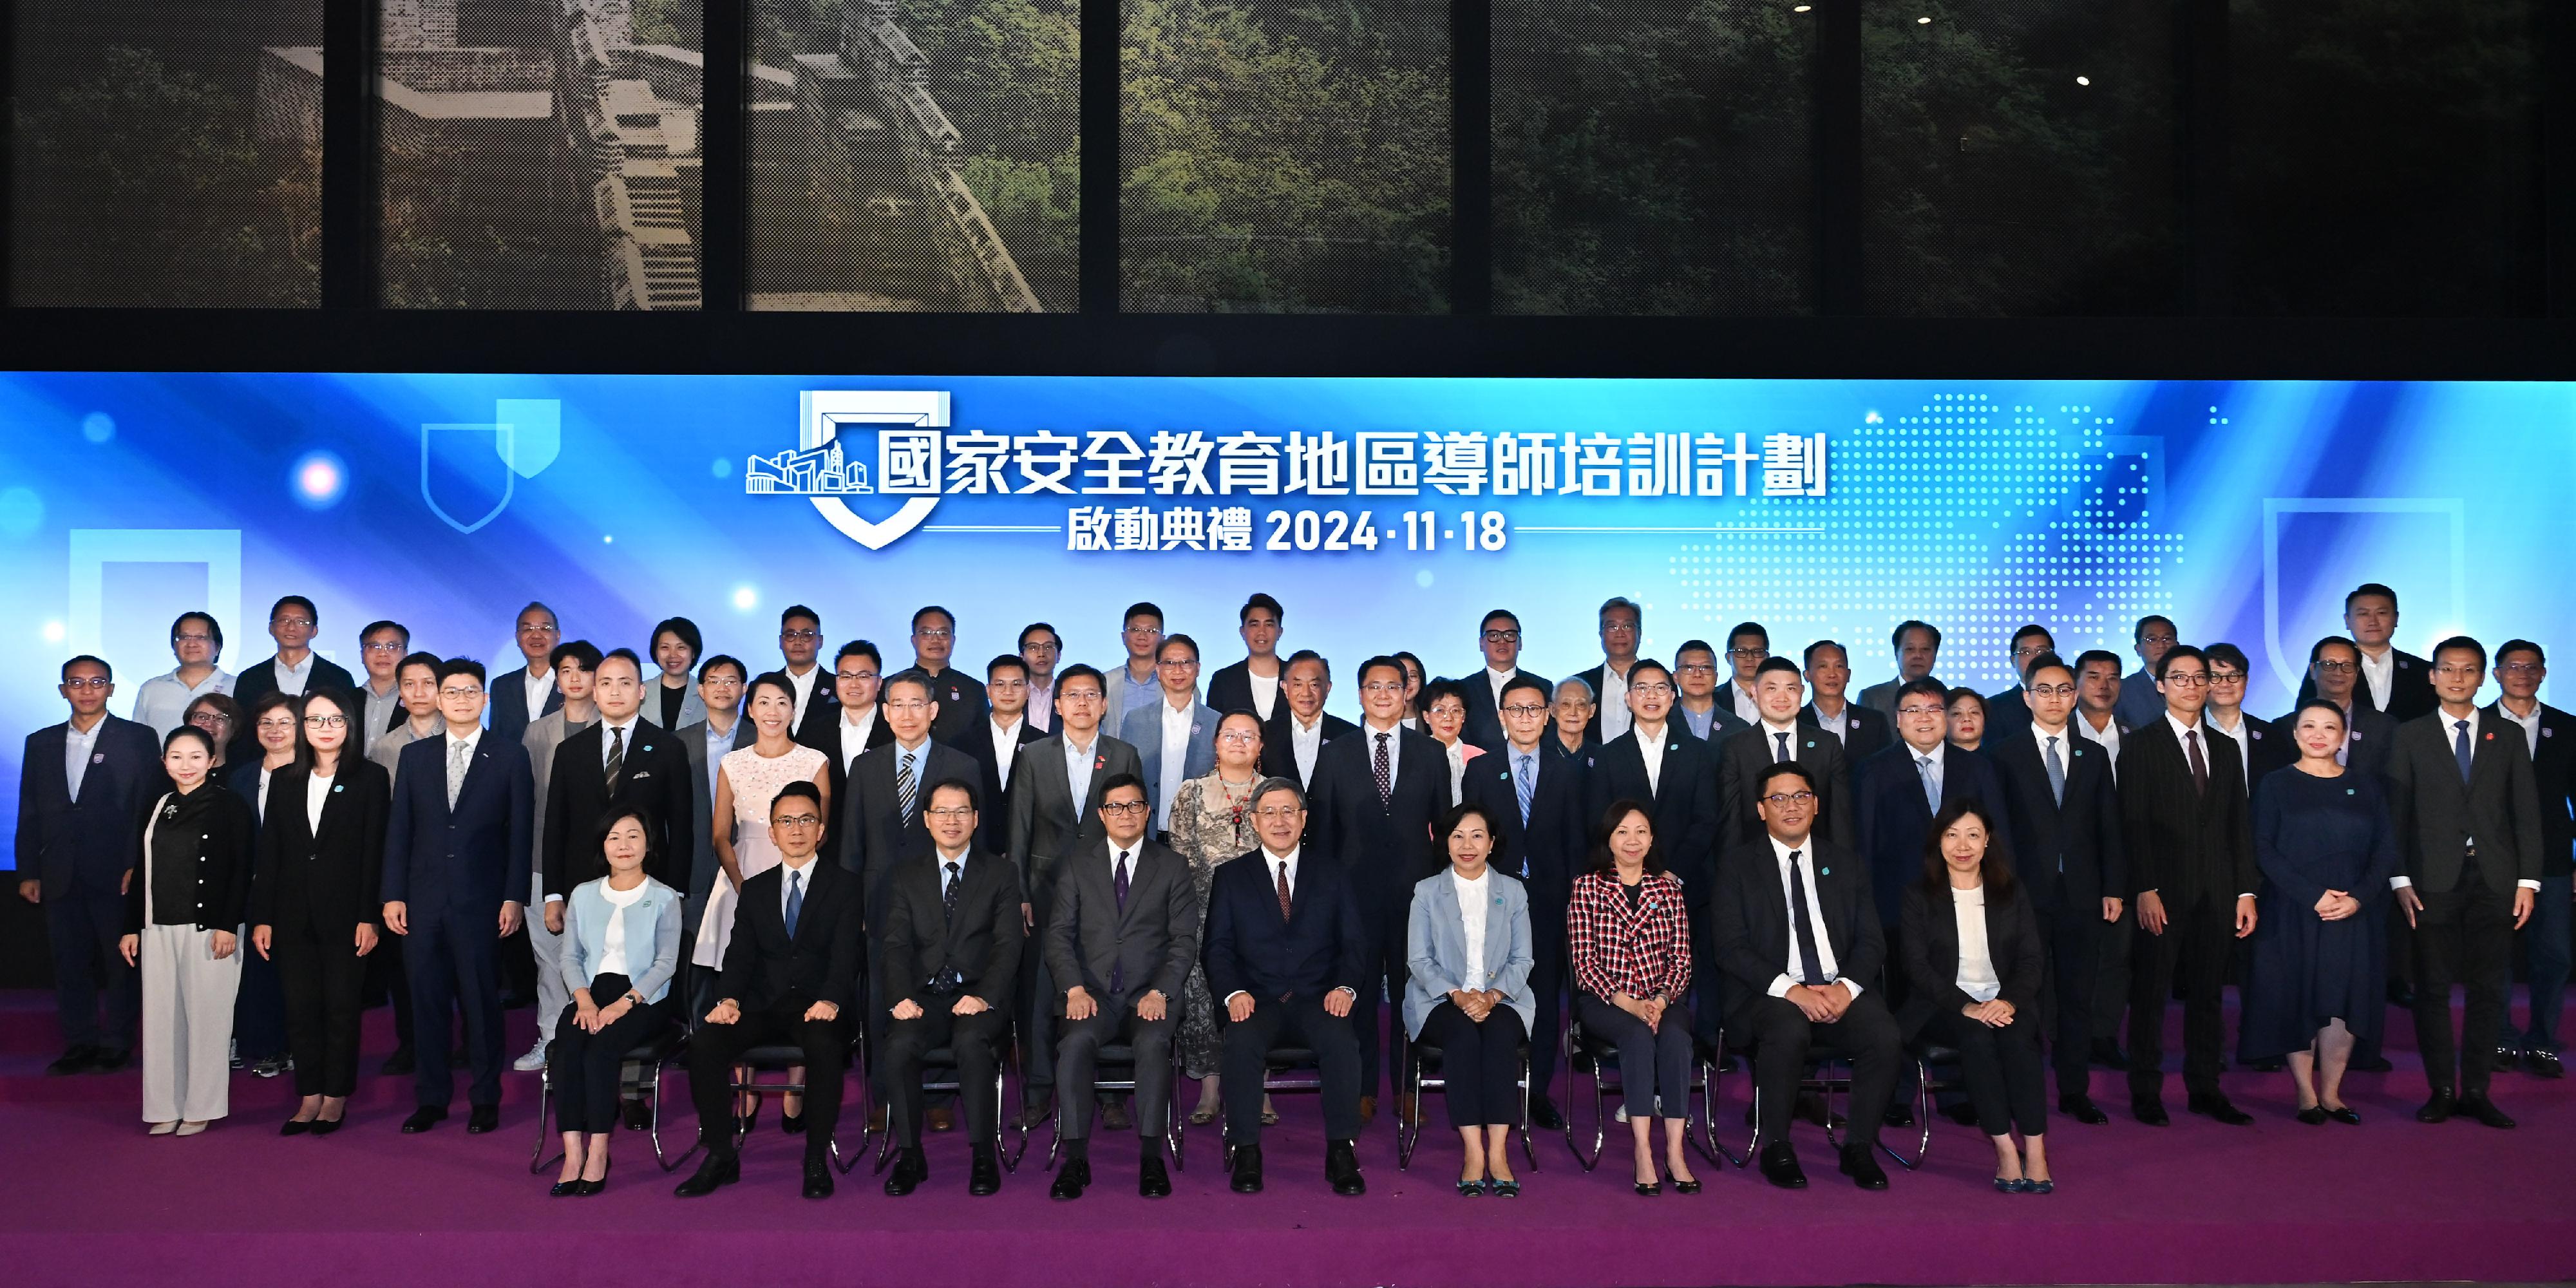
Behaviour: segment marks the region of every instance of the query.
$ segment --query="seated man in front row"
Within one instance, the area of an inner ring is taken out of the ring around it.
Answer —
[[[1807,1184],[1786,1134],[1810,1049],[1820,1049],[1851,1063],[1851,1102],[1839,1169],[1863,1189],[1885,1190],[1888,1179],[1875,1158],[1879,1128],[1896,1079],[1901,1047],[1899,1032],[1874,984],[1881,976],[1886,948],[1862,860],[1856,852],[1812,833],[1818,803],[1815,779],[1795,760],[1769,765],[1759,780],[1756,803],[1766,836],[1725,853],[1711,906],[1717,969],[1722,976],[1726,1032],[1753,1039],[1761,1172],[1776,1186],[1799,1189]]]
[[[785,785],[770,804],[770,837],[782,856],[780,864],[743,882],[734,929],[715,988],[719,999],[691,1039],[690,1083],[706,1154],[697,1171],[674,1191],[681,1197],[700,1197],[739,1179],[732,1073],[740,1054],[754,1047],[790,1041],[803,1049],[806,1138],[803,1192],[807,1198],[827,1198],[834,1192],[829,1151],[840,1107],[851,1020],[841,1010],[854,997],[862,958],[861,880],[833,863],[815,861],[825,829],[821,792],[811,781]]]
[[[1087,1151],[1098,1050],[1106,1043],[1126,1042],[1133,1050],[1136,1110],[1134,1124],[1142,1144],[1139,1194],[1166,1198],[1171,1191],[1162,1153],[1172,1087],[1170,1052],[1181,990],[1198,952],[1201,906],[1186,859],[1144,836],[1151,812],[1141,778],[1121,772],[1106,779],[1097,812],[1106,833],[1062,859],[1044,949],[1051,979],[1068,986],[1061,1000],[1056,1077],[1066,1156],[1050,1192],[1058,1199],[1078,1199],[1090,1181]]]
[[[908,1196],[928,1175],[921,1143],[924,1095],[921,1076],[925,1054],[944,1046],[953,1052],[972,1145],[969,1193],[982,1197],[998,1191],[996,1072],[1007,1035],[1025,929],[1021,878],[1011,860],[975,845],[980,820],[972,785],[952,777],[931,786],[924,811],[933,852],[901,861],[885,882],[885,907],[876,911],[878,981],[891,1015],[879,1079],[899,1155],[884,1185],[887,1195]]]
[[[1363,976],[1366,942],[1350,880],[1331,858],[1300,855],[1307,815],[1304,794],[1290,778],[1271,777],[1255,785],[1252,802],[1259,847],[1215,868],[1208,899],[1205,968],[1212,995],[1226,1013],[1220,1064],[1226,1141],[1233,1150],[1231,1188],[1242,1194],[1262,1189],[1261,1114],[1268,1053],[1275,1044],[1301,1045],[1315,1051],[1320,1068],[1327,1139],[1326,1173],[1336,1193],[1355,1196],[1365,1191],[1352,1143],[1359,1129],[1359,1047],[1350,1017]]]

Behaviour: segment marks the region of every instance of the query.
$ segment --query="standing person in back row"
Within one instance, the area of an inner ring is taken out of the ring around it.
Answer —
[[[490,697],[491,727],[505,742],[520,743],[530,722],[560,709],[567,698],[555,684],[560,663],[556,651],[561,642],[560,622],[552,609],[540,602],[531,602],[520,611],[514,624],[514,638],[525,659],[524,669],[514,668],[495,678]]]
[[[912,619],[911,641],[915,651],[914,667],[927,677],[938,712],[931,734],[939,742],[954,743],[983,719],[989,709],[988,696],[982,682],[950,665],[956,641],[956,623],[953,614],[943,606],[931,605],[917,610]]]
[[[230,694],[247,711],[262,696],[272,691],[300,695],[319,689],[355,689],[358,684],[349,671],[318,655],[310,646],[318,631],[318,611],[311,600],[301,595],[287,595],[274,602],[267,629],[277,648],[273,656],[244,668],[235,679]],[[237,729],[224,759],[229,763],[246,763],[260,757],[256,739],[249,729]]]
[[[2526,1070],[2545,1079],[2563,1077],[2559,1026],[2574,944],[2571,939],[2571,861],[2576,855],[2576,776],[2576,716],[2538,701],[2537,693],[2546,676],[2545,656],[2539,644],[2516,638],[2497,648],[2495,670],[2501,696],[2487,711],[2519,725],[2530,748],[2538,800],[2542,843],[2540,888],[2532,916],[2521,931],[2530,967],[2529,1026],[2517,1030],[2507,1016],[2498,1054],[2500,1061],[2508,1049],[2518,1053]]]
[[[2380,583],[2367,583],[2354,589],[2345,598],[2344,623],[2360,654],[2360,672],[2353,687],[2360,700],[2399,723],[2431,713],[2437,700],[2427,660],[2395,648],[2392,642],[2399,618],[2396,591]],[[2300,701],[2314,694],[2313,676],[2302,684]]]
[[[1900,624],[1891,632],[1891,648],[1897,660],[1897,674],[1894,679],[1867,687],[1860,696],[1860,703],[1894,717],[1902,687],[1916,680],[1930,678],[1936,665],[1942,638],[1941,632],[1926,621],[1909,620]],[[1942,687],[1945,695],[1948,687],[1945,683]]]

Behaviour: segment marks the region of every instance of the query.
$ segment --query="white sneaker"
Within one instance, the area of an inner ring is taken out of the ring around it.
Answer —
[[[1621,1123],[1625,1123],[1629,1121],[1629,1116],[1623,1105],[1614,1112],[1614,1121]]]
[[[547,1044],[541,1039],[525,1053],[514,1061],[513,1068],[521,1072],[533,1072],[545,1068],[547,1053]]]

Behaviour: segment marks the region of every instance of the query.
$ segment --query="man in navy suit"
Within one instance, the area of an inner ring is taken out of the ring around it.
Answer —
[[[310,645],[318,630],[318,611],[311,600],[301,595],[287,595],[273,603],[267,629],[277,648],[274,656],[244,668],[236,678],[230,694],[246,713],[258,699],[271,692],[282,691],[299,695],[320,689],[351,690],[358,686],[350,672],[313,652]],[[243,728],[236,730],[226,750],[227,764],[255,763],[261,756],[255,732],[245,719]]]
[[[1936,811],[1964,798],[1979,800],[1995,818],[1995,850],[2011,862],[2010,817],[2000,780],[1990,760],[1947,744],[1946,691],[1936,679],[1924,677],[1902,685],[1896,697],[1898,741],[1861,766],[1854,785],[1854,816],[1860,851],[1869,866],[1872,892],[1883,932],[1899,924],[1904,888],[1921,877],[1925,842]],[[1890,934],[1889,953],[1900,951]]]
[[[2055,656],[2055,641],[2046,627],[2034,623],[2022,626],[2011,638],[2008,655],[2015,683],[1986,698],[1986,742],[1992,742],[2006,734],[2019,732],[2027,726],[2032,715],[2025,690],[2028,670],[2040,656]]]
[[[2527,1072],[2552,1080],[2563,1076],[2559,1024],[2574,943],[2571,938],[2571,859],[2576,859],[2576,789],[2576,716],[2538,701],[2537,693],[2546,676],[2545,655],[2538,643],[2515,638],[2496,649],[2494,672],[2502,696],[2485,711],[2519,726],[2530,750],[2539,809],[2541,845],[2540,887],[2532,916],[2520,931],[2530,965],[2529,1025],[2517,1030],[2507,1012],[2498,1058],[2501,1062],[2508,1050],[2518,1052]]]
[[[48,1069],[48,1073],[108,1072],[125,1066],[132,1048],[139,1003],[137,975],[118,952],[126,914],[125,892],[139,813],[169,787],[150,727],[107,714],[107,704],[114,691],[111,668],[104,660],[84,654],[63,664],[59,690],[70,706],[69,719],[28,735],[22,757],[15,853],[19,896],[44,909],[56,981],[58,1014],[67,1049]],[[100,1019],[100,993],[105,992],[105,1022]]]
[[[1351,883],[1342,866],[1301,846],[1306,823],[1305,796],[1289,778],[1272,777],[1256,785],[1252,802],[1259,849],[1215,868],[1207,910],[1204,965],[1212,996],[1225,1011],[1221,1064],[1226,1140],[1232,1151],[1230,1188],[1241,1194],[1263,1188],[1260,1138],[1267,1053],[1282,1041],[1313,1050],[1320,1070],[1327,1139],[1326,1173],[1336,1193],[1351,1196],[1365,1191],[1352,1143],[1360,1128],[1361,1056],[1351,1017],[1361,994],[1376,986],[1372,957],[1378,945],[1365,930]]]
[[[386,837],[382,879],[384,926],[403,940],[414,1005],[417,1109],[403,1124],[404,1133],[425,1132],[446,1118],[453,1090],[446,1033],[452,1006],[463,1006],[471,1069],[469,1133],[488,1132],[497,1126],[503,1053],[497,961],[497,944],[521,929],[524,897],[531,886],[533,778],[526,750],[517,742],[487,734],[481,724],[487,697],[480,663],[453,657],[439,667],[439,704],[446,733],[403,747]]]
[[[1551,719],[1550,688],[1541,678],[1523,672],[1505,686],[1501,709],[1505,740],[1499,751],[1470,765],[1464,773],[1465,801],[1487,812],[1495,839],[1491,863],[1525,882],[1529,903],[1533,963],[1529,978],[1537,1009],[1529,1034],[1531,1048],[1530,1095],[1533,1126],[1548,1130],[1560,1129],[1564,1121],[1548,1096],[1548,1080],[1556,1064],[1561,1040],[1560,1005],[1567,941],[1567,907],[1572,877],[1583,866],[1589,821],[1583,814],[1582,769],[1577,761],[1548,753],[1541,740],[1548,736]]]
[[[2395,648],[2392,641],[2400,617],[2396,592],[2385,584],[2365,583],[2346,595],[2343,623],[2361,656],[2354,689],[2360,701],[2399,724],[2432,712],[2438,704],[2428,660]],[[2297,700],[2304,702],[2316,693],[2313,675],[2304,680]]]
[[[1467,717],[1462,734],[1463,741],[1489,751],[1502,747],[1507,733],[1499,712],[1503,690],[1523,678],[1533,679],[1552,691],[1552,683],[1517,666],[1523,640],[1522,624],[1510,610],[1498,608],[1486,614],[1479,628],[1479,645],[1485,665],[1480,671],[1454,680],[1461,688]]]
[[[552,655],[561,642],[558,617],[547,605],[533,601],[521,610],[514,625],[514,638],[525,659],[524,668],[515,668],[489,681],[490,729],[508,743],[520,745],[529,723],[562,708],[565,698],[556,682]]]
[[[1019,654],[998,654],[987,663],[986,692],[990,706],[985,716],[963,731],[951,744],[968,754],[978,765],[980,826],[977,843],[996,855],[1009,855],[1013,772],[1018,766],[1020,748],[1047,735],[1027,718],[1030,688],[1029,665]]]

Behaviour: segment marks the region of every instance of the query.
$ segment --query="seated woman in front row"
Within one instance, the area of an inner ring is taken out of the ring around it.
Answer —
[[[677,891],[645,875],[651,845],[642,819],[634,810],[615,808],[596,825],[590,849],[607,874],[579,885],[570,895],[559,965],[571,997],[548,1053],[547,1076],[552,1080],[563,1139],[563,1170],[549,1195],[595,1195],[603,1190],[609,1168],[609,1136],[617,1126],[621,1064],[627,1052],[651,1039],[671,1021],[662,1006],[678,967],[684,901]]]
[[[1905,891],[1899,947],[1910,988],[1898,1025],[1909,1040],[1921,1032],[1959,1051],[1966,1087],[1979,1123],[1998,1151],[1994,1188],[2003,1193],[2052,1193],[2054,1188],[2044,1145],[2046,1122],[2038,1001],[2044,969],[2040,934],[2032,900],[1989,846],[1994,830],[1991,818],[1974,799],[1951,802],[1936,817],[1927,839],[1922,877]],[[2017,1151],[2011,1131],[2018,1125],[2024,1141]]]
[[[1636,1194],[1655,1197],[1663,1190],[1649,1130],[1661,1104],[1665,1163],[1678,1193],[1693,1194],[1702,1188],[1683,1156],[1694,1051],[1691,1017],[1680,1000],[1689,986],[1693,967],[1683,885],[1665,869],[1647,804],[1624,798],[1609,805],[1596,832],[1589,871],[1573,880],[1567,914],[1568,966],[1578,1021],[1585,1031],[1615,1045],[1627,1121],[1631,1129]]]
[[[1488,863],[1494,844],[1492,820],[1476,805],[1453,806],[1434,827],[1452,866],[1416,884],[1411,903],[1408,940],[1409,973],[1403,1016],[1410,1037],[1440,1048],[1448,1114],[1463,1140],[1464,1161],[1456,1192],[1463,1196],[1518,1197],[1520,1187],[1508,1164],[1508,1133],[1519,1120],[1521,1052],[1536,1005],[1527,979],[1534,963],[1527,893],[1517,878],[1493,872]]]

